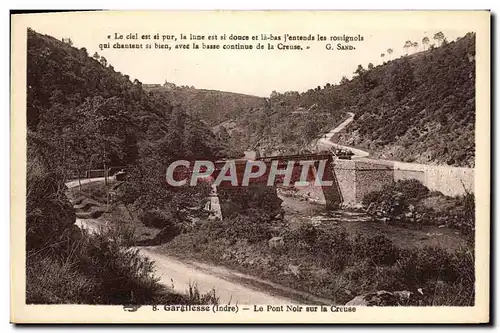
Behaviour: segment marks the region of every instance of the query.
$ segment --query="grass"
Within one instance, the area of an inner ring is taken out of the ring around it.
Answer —
[[[330,299],[339,304],[346,303],[356,296],[380,290],[397,291],[410,290],[415,296],[408,305],[431,306],[439,305],[458,306],[472,305],[474,301],[474,253],[470,244],[447,249],[437,246],[402,246],[382,233],[371,233],[362,228],[357,232],[347,231],[344,227],[331,224],[314,225],[306,222],[299,224],[275,219],[256,208],[244,207],[243,214],[234,214],[221,221],[201,221],[194,227],[185,230],[163,246],[163,250],[182,258],[190,258],[226,266],[294,289]],[[420,200],[429,198],[427,191],[416,185],[406,197],[413,204],[415,196]],[[284,237],[284,246],[270,246],[268,240],[276,236]],[[155,214],[149,223],[157,224]],[[196,294],[191,291],[191,296],[201,300]],[[136,221],[129,224],[135,226],[141,225]],[[374,225],[371,221],[364,224]]]
[[[207,294],[200,294],[196,287],[192,287],[187,295],[178,294],[161,285],[155,274],[154,262],[140,255],[137,249],[133,248],[137,241],[131,224],[118,220],[102,229],[96,234],[91,234],[73,225],[75,214],[60,186],[55,194],[48,191],[48,187],[55,178],[45,179],[44,173],[39,173],[36,179],[41,179],[30,183],[30,195],[28,199],[31,214],[28,214],[28,226],[33,225],[27,239],[28,243],[26,262],[26,304],[99,304],[122,305],[167,304],[211,304],[218,301],[214,292]],[[102,205],[106,198],[106,192],[103,184],[91,183],[82,186],[82,192],[77,188],[70,189],[69,196],[79,202],[79,209],[93,212]],[[60,228],[50,233],[40,233],[40,223],[49,220]],[[34,207],[52,207],[51,201],[65,203],[57,206],[60,211],[48,210],[38,210]],[[59,221],[60,216],[73,216],[72,221]]]
[[[330,299],[339,304],[344,304],[356,296],[379,290],[397,291],[408,290],[418,296],[409,304],[426,306],[435,305],[472,305],[474,301],[474,257],[472,249],[463,247],[453,252],[430,246],[410,249],[398,247],[389,239],[381,235],[372,236],[360,233],[351,237],[343,227],[318,227],[309,224],[293,229],[286,226],[279,226],[278,234],[284,238],[283,247],[270,247],[266,239],[259,239],[252,236],[252,227],[248,218],[224,222],[218,221],[207,222],[198,229],[178,236],[172,241],[163,245],[164,251],[182,257],[206,261],[225,266],[301,291],[311,293],[317,296]],[[245,223],[246,236],[238,231],[237,223]],[[256,230],[261,230],[264,226],[255,226]],[[424,295],[418,294],[418,289],[423,290]]]

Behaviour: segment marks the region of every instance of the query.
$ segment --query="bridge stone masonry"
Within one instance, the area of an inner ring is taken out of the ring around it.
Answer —
[[[335,181],[335,185],[328,189],[323,189],[323,193],[317,191],[308,191],[313,194],[312,200],[329,207],[348,206],[354,206],[360,204],[364,196],[370,192],[380,190],[385,186],[400,180],[415,179],[419,181],[431,191],[436,191],[448,196],[457,196],[465,194],[467,191],[474,192],[474,184],[475,174],[473,168],[467,168],[409,163],[363,158],[350,160],[336,159],[331,165],[331,176]],[[307,197],[307,188],[305,193]]]
[[[437,191],[449,196],[464,195],[467,191],[474,192],[474,184],[475,174],[473,168],[467,168],[409,163],[365,158],[359,158],[351,160],[338,158],[330,160],[323,174],[323,180],[332,182],[331,186],[317,186],[313,180],[317,174],[318,161],[311,169],[312,175],[309,185],[291,188],[282,187],[279,183],[275,184],[282,194],[300,197],[332,209],[359,205],[366,194],[370,192],[380,190],[385,186],[400,180],[411,179],[416,179],[432,191]],[[217,189],[214,185],[211,200],[211,209],[215,217],[222,218],[222,214],[219,201],[216,194]],[[284,160],[285,156],[267,157],[268,161],[276,157]],[[318,155],[318,160],[324,157]]]

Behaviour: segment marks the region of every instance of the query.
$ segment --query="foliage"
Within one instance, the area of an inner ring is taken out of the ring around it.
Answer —
[[[350,237],[343,227],[316,226],[306,223],[294,228],[281,224],[272,224],[271,233],[264,233],[261,238],[248,239],[259,228],[265,228],[266,224],[249,224],[250,219],[241,216],[226,222],[220,221],[208,222],[184,235],[180,235],[167,245],[168,249],[178,255],[213,261],[217,263],[231,266],[241,270],[301,291],[305,291],[321,297],[334,300],[338,304],[343,304],[358,295],[379,290],[398,291],[407,290],[413,293],[413,300],[407,305],[452,305],[469,306],[474,304],[474,258],[473,247],[462,248],[452,253],[436,247],[398,248],[387,237],[380,235],[373,236],[358,234]],[[279,247],[271,247],[268,243],[269,238],[280,235],[285,243]],[[463,294],[457,295],[457,290]]]
[[[366,210],[375,220],[398,224],[405,223],[414,224],[418,226],[422,224],[442,225],[461,230],[465,235],[470,235],[473,242],[475,223],[475,198],[473,193],[469,192],[461,196],[455,197],[447,197],[438,192],[431,192],[423,185],[418,180],[401,180],[389,185],[385,185],[381,190],[371,192],[365,195],[362,202]]]
[[[341,121],[345,115],[342,92],[331,94],[326,93],[321,87],[303,93],[293,92],[280,93],[274,92],[270,98],[262,98],[234,93],[194,89],[187,87],[179,87],[167,82],[164,87],[157,87],[145,88],[155,96],[171,103],[177,103],[189,110],[189,114],[201,119],[210,125],[221,139],[221,144],[227,156],[240,157],[244,150],[260,150],[265,154],[269,154],[275,151],[294,153],[307,150],[312,140],[316,139],[321,133],[329,130]],[[329,83],[325,87],[332,87]]]
[[[330,89],[329,93],[335,93],[343,88],[347,90],[345,106],[355,113],[355,120],[340,137],[340,143],[369,149],[374,157],[380,157],[408,162],[442,164],[457,166],[474,166],[475,146],[474,136],[475,114],[475,33],[469,33],[464,37],[439,47],[388,62],[367,72],[374,78],[374,84],[368,91],[366,83],[361,76],[354,77],[351,81]],[[422,43],[427,46],[428,40],[423,39]]]
[[[96,60],[88,57],[86,50],[79,50],[48,36],[39,34],[30,29],[28,31],[27,116],[28,128],[41,136],[55,147],[52,159],[70,174],[80,174],[82,170],[93,168],[102,168],[107,165],[121,166],[145,162],[153,154],[160,154],[163,158],[159,163],[181,156],[197,155],[209,158],[220,156],[221,150],[213,133],[199,121],[193,119],[182,110],[162,99],[149,96],[144,90],[140,82],[132,83],[127,76],[117,72]],[[103,59],[96,54],[95,59]]]
[[[186,154],[212,159],[222,155],[214,134],[201,122],[193,119],[180,109],[146,94],[138,80],[131,82],[128,76],[115,72],[105,59],[96,53],[90,59],[85,48],[77,49],[66,43],[28,29],[27,82],[27,104],[28,148],[27,161],[27,272],[27,303],[143,304],[182,304],[192,301],[213,301],[213,295],[196,295],[190,300],[164,290],[153,274],[153,264],[129,246],[132,242],[130,229],[103,230],[97,235],[82,233],[75,225],[75,213],[65,194],[67,181],[74,175],[79,178],[86,169],[128,165],[131,172],[123,196],[146,213],[151,224],[160,224],[167,230],[168,219],[158,220],[158,210],[151,213],[150,209],[172,206],[177,214],[206,193],[198,190],[166,189],[164,178],[167,163]],[[90,196],[100,200],[107,195],[99,188],[90,188]]]
[[[136,250],[125,249],[112,231],[103,232],[99,235],[82,234],[77,241],[71,243],[66,251],[53,253],[29,251],[27,255],[27,303],[117,304],[143,304],[147,302],[151,302],[160,291],[161,287],[153,276],[153,264],[146,259],[139,256]]]
[[[46,250],[51,249],[55,251],[59,248],[66,246],[72,236],[70,230],[75,221],[75,216],[71,205],[66,197],[64,192],[66,187],[61,180],[62,176],[59,168],[51,168],[50,158],[53,147],[45,142],[45,141],[34,133],[28,132],[27,177],[26,212],[26,234],[27,250]]]

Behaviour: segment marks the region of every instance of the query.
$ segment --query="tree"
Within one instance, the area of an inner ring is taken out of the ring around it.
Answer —
[[[348,79],[345,75],[343,76],[342,77],[339,83],[340,83],[340,85],[346,84],[350,81]]]
[[[389,67],[388,71],[388,75],[390,84],[390,88],[393,94],[396,101],[400,101],[415,87],[414,73],[413,69],[410,63],[407,58],[403,58],[403,61],[394,63]]]
[[[369,63],[368,66],[368,70],[372,70],[374,67],[373,63]]]
[[[435,34],[434,33],[433,39],[437,41],[438,42],[438,46],[441,46],[444,40],[445,40],[445,36],[443,32],[440,31]]]
[[[361,64],[359,65],[358,66],[355,72],[354,73],[354,74],[358,74],[356,75],[361,76],[365,71],[365,70]]]
[[[364,91],[368,91],[374,88],[376,84],[376,79],[375,81],[374,77],[371,72],[364,69],[362,65],[358,65],[358,66],[354,74],[357,74],[359,78],[359,82],[361,83],[361,87],[362,87]],[[373,68],[373,64],[367,66],[370,70],[370,67]]]
[[[73,45],[73,43],[71,39],[72,38],[62,38],[62,42],[65,43],[66,43],[71,46]]]
[[[429,39],[427,36],[422,39],[422,43],[424,47],[424,52],[425,50],[426,45],[430,44],[429,43]]]
[[[408,55],[408,50],[411,46],[412,48],[413,43],[409,40],[407,40],[404,45],[403,47],[406,49],[406,55]]]
[[[380,56],[382,57],[380,58],[382,58],[386,57],[385,56],[384,52],[383,54],[382,52]]]
[[[96,52],[95,52],[93,56],[94,59],[98,61],[100,58],[99,54]]]
[[[80,51],[79,56],[80,60],[83,61],[87,61],[88,55],[87,49],[85,47],[81,47],[79,51]]]
[[[418,42],[413,42],[413,44],[412,45],[416,53],[417,49],[418,51],[418,46],[419,46]]]
[[[107,66],[107,59],[105,57],[101,57],[100,60],[100,64],[105,67]]]
[[[393,52],[393,50],[394,49],[391,48],[387,49],[387,52],[389,56],[390,57]]]
[[[125,115],[126,109],[123,101],[118,97],[111,97],[106,99],[100,96],[89,98],[81,105],[77,108],[76,113],[77,117],[73,125],[75,129],[73,132],[85,138],[84,142],[74,139],[71,141],[80,147],[72,147],[71,151],[78,152],[79,157],[75,160],[81,163],[81,156],[85,160],[87,169],[91,169],[93,166],[101,164],[104,170],[105,182],[107,186],[107,168],[114,157],[120,159],[124,156],[123,150],[125,138],[123,129],[127,127],[128,119]]]

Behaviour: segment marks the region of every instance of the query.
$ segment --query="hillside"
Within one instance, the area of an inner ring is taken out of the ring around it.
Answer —
[[[346,118],[346,111],[355,113],[355,121],[333,140],[346,145],[368,150],[373,157],[410,162],[474,167],[475,149],[474,133],[475,115],[475,35],[470,33],[465,36],[449,43],[444,41],[440,47],[431,47],[427,50],[392,60],[377,66],[370,64],[365,68],[359,64],[351,81],[344,77],[339,84],[327,84],[302,93],[296,92],[272,93],[269,99],[233,93],[202,90],[186,87],[177,87],[171,83],[147,89],[151,95],[162,96],[172,104],[182,106],[189,114],[211,126],[221,142],[226,142],[226,154],[232,156],[240,155],[243,150],[258,150],[264,155],[303,152],[308,150],[310,142]]]
[[[197,118],[202,119],[210,126],[215,126],[229,119],[238,118],[255,110],[263,106],[265,99],[260,97],[236,93],[212,90],[200,89],[195,89],[194,87],[178,86],[172,83],[166,83],[162,86],[158,85],[145,85],[145,90],[156,95],[162,94],[169,100],[172,105],[180,105],[192,115]]]
[[[355,114],[355,120],[337,140],[344,144],[368,149],[374,157],[429,164],[440,164],[456,166],[474,166],[475,150],[474,128],[475,122],[475,34],[469,33],[464,37],[436,48],[397,59],[371,69],[358,68],[356,76],[350,81],[344,82],[344,86],[348,86],[347,95],[348,105]],[[333,92],[340,87],[332,87]]]
[[[172,160],[188,157],[218,158],[224,156],[223,149],[212,132],[202,122],[191,117],[180,108],[145,93],[139,81],[131,82],[128,76],[115,71],[112,65],[97,54],[90,58],[85,48],[77,49],[66,43],[28,29],[27,53],[27,208],[26,212],[27,286],[27,303],[145,304],[180,302],[177,296],[166,294],[153,275],[153,266],[148,260],[127,249],[130,245],[122,221],[115,221],[119,230],[95,236],[80,232],[75,225],[75,212],[65,193],[65,183],[73,177],[80,177],[84,170],[114,166],[128,166],[129,180],[125,187],[128,201],[139,211],[152,207],[166,206],[173,212],[179,211],[198,200],[190,191],[168,189],[163,182],[166,168]]]
[[[316,139],[320,134],[329,130],[341,121],[346,114],[343,108],[341,93],[326,94],[318,88],[304,93],[288,92],[282,94],[274,92],[269,99],[235,93],[198,89],[187,87],[178,87],[171,83],[166,83],[162,86],[152,84],[145,88],[151,95],[160,98],[165,98],[169,103],[180,106],[188,111],[190,115],[210,125],[221,142],[227,143],[229,148],[224,151],[231,156],[241,156],[244,150],[257,150],[266,155],[273,154],[294,153],[307,151],[312,140]]]

